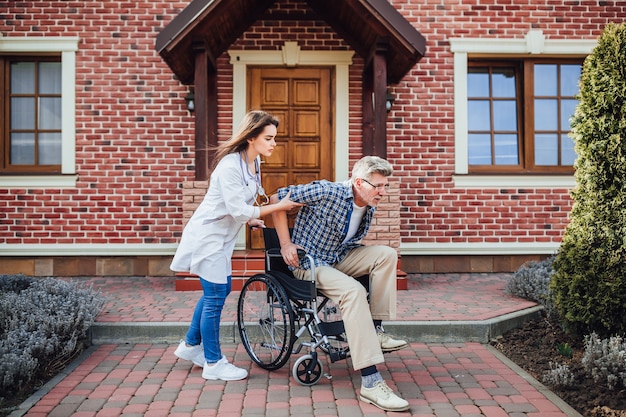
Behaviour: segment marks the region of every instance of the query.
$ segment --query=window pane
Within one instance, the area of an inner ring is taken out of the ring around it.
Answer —
[[[61,130],[61,97],[49,98],[44,97],[40,99],[40,109],[39,129],[48,130]]]
[[[487,131],[491,130],[490,115],[490,102],[486,100],[470,100],[468,103],[468,129],[471,131]]]
[[[534,141],[535,155],[535,164],[539,166],[554,166],[558,165],[558,136],[555,134],[537,134]]]
[[[515,98],[516,96],[516,90],[515,73],[514,69],[504,69],[494,69],[492,78],[493,90],[492,97]]]
[[[534,111],[535,115],[535,131],[558,130],[558,101],[555,99],[551,100],[545,99],[536,99]]]
[[[13,97],[11,100],[11,124],[10,128],[13,130],[33,130],[35,127],[35,99],[32,97]]]
[[[39,136],[39,164],[50,165],[56,165],[61,164],[61,133],[41,133]]]
[[[493,110],[494,116],[494,130],[499,131],[517,131],[517,123],[516,100],[499,100],[494,102],[494,106]]]
[[[489,97],[489,76],[487,68],[470,68],[468,74],[467,81],[468,97]]]
[[[35,143],[34,134],[30,133],[11,133],[10,154],[10,163],[16,165],[31,165],[35,163],[34,153],[35,147]]]
[[[495,150],[495,161],[496,165],[517,165],[519,162],[518,152],[517,135],[513,134],[494,134]]]
[[[581,72],[581,65],[567,65],[563,64],[565,65],[561,65],[561,96],[574,96],[578,94],[579,90],[579,80]]]
[[[468,137],[468,163],[471,165],[491,165],[491,139],[489,134],[470,134]]]
[[[61,64],[58,62],[43,62],[39,64],[39,94],[61,94]]]
[[[574,143],[573,139],[566,134],[562,134],[561,137],[561,165],[573,165],[577,157],[577,155],[574,149]]]
[[[538,65],[540,64],[534,66],[534,92],[535,96],[557,96],[557,64],[546,65],[548,64]]]
[[[578,103],[578,100],[571,100],[563,99],[561,102],[561,130],[571,130],[570,118],[574,115],[575,109]]]
[[[35,90],[35,64],[31,62],[20,62],[11,64],[11,94],[34,94]]]

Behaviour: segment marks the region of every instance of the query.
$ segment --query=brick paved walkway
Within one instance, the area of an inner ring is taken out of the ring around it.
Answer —
[[[305,417],[336,416],[347,417],[387,415],[453,417],[489,416],[535,417],[580,416],[576,412],[488,345],[477,343],[422,343],[413,340],[409,348],[385,355],[386,362],[378,368],[389,384],[410,402],[410,411],[403,413],[386,413],[371,405],[360,402],[357,396],[361,378],[351,368],[350,360],[330,364],[322,357],[325,372],[332,374],[332,380],[324,378],[312,387],[301,386],[291,375],[291,366],[300,355],[293,355],[288,363],[278,371],[268,372],[254,365],[240,344],[222,344],[224,354],[236,364],[249,370],[249,378],[242,381],[205,381],[201,376],[201,369],[172,355],[176,344],[104,344],[93,346],[59,376],[27,401],[12,416],[88,417],[181,416],[238,416]],[[409,290],[399,293],[399,320],[428,320],[433,322],[491,318],[535,305],[506,295],[502,291],[508,275],[481,274],[437,275],[411,275]],[[88,280],[110,298],[98,320],[104,322],[127,321],[143,322],[188,321],[199,292],[173,292],[173,280],[166,278],[104,278]],[[237,293],[231,295],[225,312],[226,320],[232,320]]]

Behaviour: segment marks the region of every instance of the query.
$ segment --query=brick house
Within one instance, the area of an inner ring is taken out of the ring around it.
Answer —
[[[626,4],[620,1],[482,0],[431,1],[427,0],[275,0],[113,1],[17,1],[6,4],[0,19],[2,137],[0,176],[0,267],[3,272],[41,276],[116,275],[172,275],[168,267],[185,222],[206,190],[211,155],[207,147],[227,138],[248,108],[265,108],[281,118],[282,149],[263,164],[264,186],[269,192],[284,184],[320,178],[348,179],[352,163],[367,153],[385,156],[395,167],[389,199],[380,209],[369,238],[398,248],[403,272],[483,272],[515,270],[525,260],[543,258],[556,252],[570,212],[574,151],[567,133],[577,91],[577,79],[583,59],[591,52],[605,24],[625,18]],[[236,271],[249,274],[259,246],[259,236],[241,234]]]

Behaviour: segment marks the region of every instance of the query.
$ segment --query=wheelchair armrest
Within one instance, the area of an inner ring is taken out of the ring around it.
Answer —
[[[282,255],[280,251],[280,248],[269,248],[271,249],[267,249],[267,253],[268,253],[270,257],[274,258],[279,256],[282,257]],[[298,249],[297,251],[298,257],[301,261],[306,255],[306,251],[302,250],[303,249]]]
[[[267,253],[271,256],[278,256],[278,255],[282,256],[280,250],[280,248],[269,248],[271,249],[267,249]]]

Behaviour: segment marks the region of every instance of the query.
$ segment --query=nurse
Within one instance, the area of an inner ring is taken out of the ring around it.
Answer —
[[[250,111],[244,118],[235,134],[228,140],[217,147],[214,162],[214,169],[210,177],[209,188],[202,202],[187,223],[170,267],[173,271],[194,273],[200,277],[203,293],[197,304],[185,340],[181,341],[174,354],[178,357],[203,367],[202,377],[209,380],[239,380],[247,377],[247,371],[231,364],[221,352],[219,338],[220,319],[225,300],[231,289],[231,259],[238,234],[242,226],[247,223],[251,227],[264,227],[264,222],[259,218],[277,211],[287,211],[302,205],[291,201],[288,195],[277,203],[271,205],[260,182],[260,154],[268,158],[275,149],[278,120],[268,113],[261,111]]]

